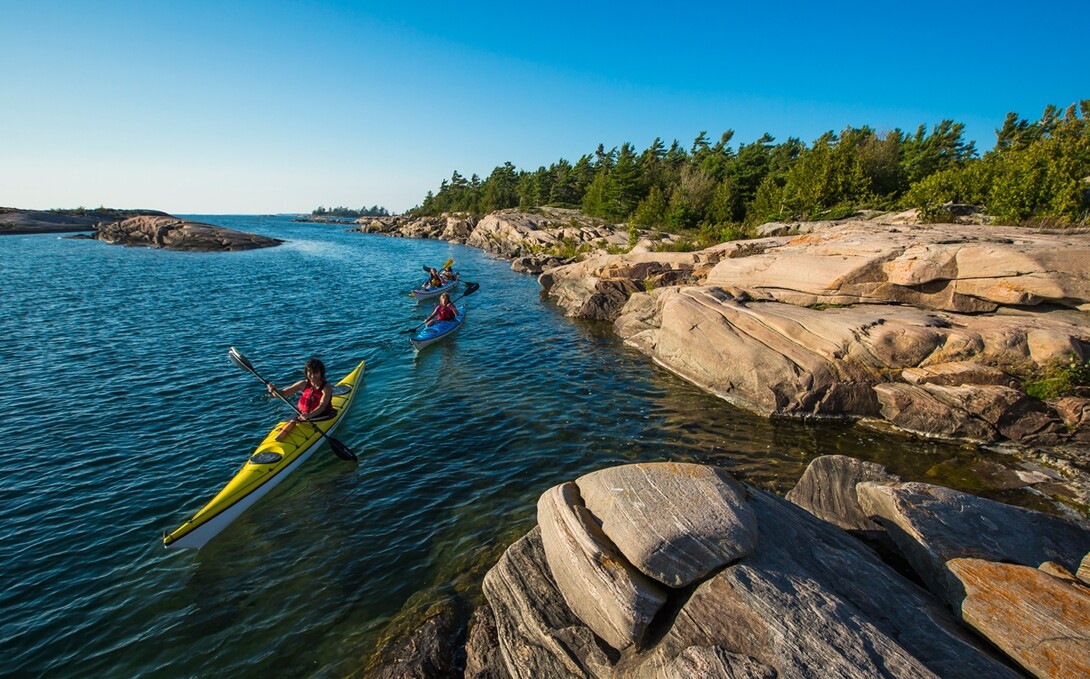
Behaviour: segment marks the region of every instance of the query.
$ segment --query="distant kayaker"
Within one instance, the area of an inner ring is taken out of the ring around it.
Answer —
[[[276,437],[276,441],[282,441],[295,426],[298,421],[309,421],[328,415],[331,409],[331,401],[333,394],[332,387],[326,378],[325,366],[317,357],[311,357],[306,363],[304,368],[305,378],[279,391],[272,383],[267,386],[270,393],[278,393],[284,397],[288,397],[302,390],[297,406],[302,415],[292,418]]]
[[[434,322],[441,321],[450,321],[455,320],[457,313],[457,309],[452,303],[449,294],[444,292],[440,296],[439,303],[425,321],[425,325],[430,325]]]
[[[425,289],[430,288],[435,288],[443,286],[446,283],[436,268],[430,268],[429,271],[430,276],[428,281],[423,286]]]

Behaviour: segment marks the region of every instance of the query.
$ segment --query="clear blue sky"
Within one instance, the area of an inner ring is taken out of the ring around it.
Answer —
[[[641,151],[656,137],[689,145],[702,129],[713,138],[734,128],[736,146],[769,132],[779,141],[793,135],[808,143],[824,132],[849,125],[911,130],[949,118],[963,123],[980,150],[988,150],[1008,110],[1035,120],[1048,103],[1064,106],[1090,96],[1087,36],[1090,32],[1090,1],[1016,2],[806,3],[764,2],[491,3],[297,2],[153,2],[0,0],[0,206],[31,208],[94,206],[155,208],[178,214],[304,212],[316,207],[382,205],[395,212],[413,207],[454,171],[484,177],[506,160],[529,170],[630,141]]]

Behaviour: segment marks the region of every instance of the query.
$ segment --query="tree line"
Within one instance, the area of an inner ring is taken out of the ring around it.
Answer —
[[[733,130],[724,131],[716,141],[702,131],[686,149],[675,139],[668,147],[660,138],[640,152],[630,142],[607,150],[602,144],[573,163],[563,159],[534,171],[519,170],[509,161],[495,168],[483,181],[476,173],[468,179],[456,171],[409,214],[421,216],[453,212],[487,213],[498,209],[549,206],[579,208],[592,217],[679,233],[690,233],[704,241],[716,242],[748,236],[756,225],[771,221],[842,218],[862,209],[886,210],[920,208],[926,221],[943,221],[949,217],[943,206],[952,202],[983,206],[988,213],[1004,224],[1048,223],[1059,225],[1086,224],[1090,219],[1090,99],[1062,110],[1048,105],[1039,121],[1028,121],[1011,112],[997,131],[996,145],[981,156],[964,135],[964,125],[950,120],[909,133],[897,129],[883,133],[867,126],[827,132],[808,145],[793,136],[779,143],[767,133],[751,143],[733,146]]]
[[[311,212],[312,216],[355,218],[367,216],[389,216],[390,214],[386,208],[375,205],[369,208],[364,207],[357,210],[344,207],[326,208],[321,206]]]

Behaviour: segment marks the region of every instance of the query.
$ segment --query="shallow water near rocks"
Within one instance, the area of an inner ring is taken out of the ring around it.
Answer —
[[[202,216],[201,221],[287,239],[284,246],[250,252],[201,254],[132,249],[50,235],[0,237],[0,270],[5,308],[0,320],[0,354],[8,388],[0,391],[3,439],[13,443],[0,459],[0,633],[0,675],[131,676],[342,676],[362,668],[387,626],[404,608],[425,605],[438,591],[475,595],[480,576],[508,544],[533,525],[536,499],[547,487],[606,466],[637,461],[695,461],[724,465],[745,481],[783,494],[817,455],[839,453],[876,461],[911,479],[960,487],[1005,501],[1034,506],[1039,501],[1026,491],[983,488],[963,471],[988,453],[837,424],[808,424],[755,417],[691,386],[620,343],[607,326],[571,321],[545,298],[534,278],[512,272],[509,264],[470,247],[347,232],[343,226],[293,223],[286,217]],[[360,454],[359,464],[341,462],[326,447],[201,551],[165,550],[160,536],[188,518],[222,487],[286,410],[226,357],[234,344],[274,383],[298,379],[307,356],[320,355],[335,381],[364,358],[368,360],[361,391],[335,436]],[[422,265],[436,266],[452,256],[464,280],[480,283],[459,334],[416,355],[402,332],[420,323],[432,308],[405,295],[423,279]]]

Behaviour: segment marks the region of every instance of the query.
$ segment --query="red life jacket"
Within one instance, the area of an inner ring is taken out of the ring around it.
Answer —
[[[323,396],[323,388],[314,388],[308,385],[303,391],[298,402],[298,407],[301,412],[305,414],[313,412],[321,403]]]
[[[436,321],[450,321],[456,319],[456,311],[452,304],[450,305],[440,305],[436,307]]]

